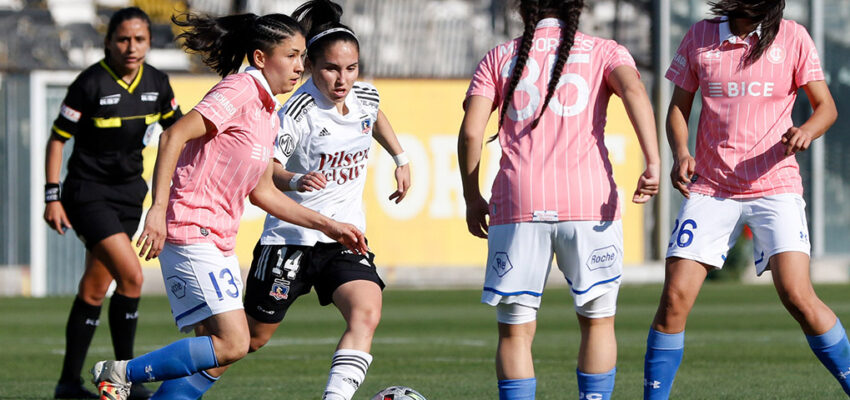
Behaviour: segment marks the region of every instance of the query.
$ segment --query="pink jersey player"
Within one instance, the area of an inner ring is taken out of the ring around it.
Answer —
[[[154,172],[153,201],[137,244],[147,259],[159,257],[172,313],[179,329],[185,333],[194,330],[198,337],[183,339],[132,360],[100,361],[91,369],[103,399],[126,399],[132,384],[143,381],[165,381],[154,396],[158,398],[199,398],[217,379],[228,365],[244,357],[252,340],[241,300],[243,290],[239,263],[232,251],[246,195],[256,205],[280,219],[320,231],[357,253],[366,253],[365,237],[352,225],[339,223],[297,204],[276,189],[272,180],[273,163],[270,159],[278,125],[275,95],[291,91],[301,77],[306,49],[303,28],[293,19],[280,13],[259,17],[252,13],[215,18],[188,14],[172,21],[185,29],[181,35],[185,48],[204,54],[204,61],[224,78],[197,106],[162,134]],[[251,66],[245,73],[237,73],[246,56]]]
[[[644,373],[644,400],[665,400],[670,397],[673,381],[683,356],[685,323],[708,271],[722,268],[727,254],[746,225],[753,233],[754,259],[757,275],[769,269],[781,301],[802,328],[814,353],[840,383],[845,393],[850,394],[850,344],[838,318],[815,294],[809,276],[809,238],[801,176],[794,154],[807,149],[812,141],[824,134],[836,119],[837,109],[826,85],[815,45],[802,25],[782,19],[785,1],[722,0],[710,3],[716,18],[695,23],[685,36],[665,76],[675,84],[667,118],[668,136],[674,160],[671,176],[673,186],[685,196],[668,245],[664,291],[647,339]],[[814,112],[803,125],[795,126],[790,115],[800,88],[805,90]],[[688,145],[688,119],[698,90],[703,103],[696,135],[696,158],[692,157]]]
[[[575,309],[584,336],[594,325],[593,340],[583,336],[578,367],[578,385],[581,398],[609,399],[614,386],[616,358],[614,332],[614,318],[622,268],[623,242],[617,191],[604,141],[607,105],[612,93],[622,97],[646,157],[647,168],[639,180],[632,201],[643,203],[658,191],[659,161],[652,108],[629,51],[615,42],[582,34],[576,30],[584,1],[519,1],[519,10],[525,25],[523,36],[496,47],[485,56],[475,72],[464,103],[465,113],[459,140],[459,162],[467,207],[467,226],[473,235],[488,239],[488,258],[481,301],[496,307],[499,326],[499,346],[497,352],[497,377],[501,399],[533,399],[536,385],[531,354],[537,311],[554,254],[575,299]],[[502,152],[499,170],[489,203],[480,195],[478,175],[482,143],[488,119],[494,110],[500,111],[498,137]]]

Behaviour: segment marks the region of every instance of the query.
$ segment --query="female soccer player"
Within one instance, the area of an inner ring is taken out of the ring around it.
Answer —
[[[380,110],[378,91],[371,85],[356,81],[359,71],[359,42],[351,29],[340,23],[342,8],[329,0],[312,0],[301,5],[293,14],[307,31],[307,54],[312,75],[290,98],[278,114],[281,122],[275,149],[276,162],[274,176],[277,187],[298,203],[318,212],[365,229],[362,197],[372,136],[393,155],[398,165],[395,173],[399,189],[389,197],[399,202],[404,198],[410,183],[409,165],[389,122]],[[279,326],[288,309],[297,298],[315,287],[322,305],[333,303],[340,311],[347,324],[333,357],[328,380],[322,398],[326,400],[350,400],[364,379],[372,359],[369,353],[374,332],[380,320],[383,282],[376,272],[373,253],[354,254],[319,231],[298,226],[268,215],[264,232],[254,251],[254,257],[246,286],[245,309],[251,334],[251,352],[265,345]],[[223,373],[223,367],[215,375]]]
[[[655,123],[650,103],[628,50],[614,42],[577,32],[583,1],[523,0],[518,5],[524,24],[523,36],[494,48],[484,57],[473,77],[464,104],[466,112],[461,128],[458,147],[469,231],[477,237],[488,238],[488,256],[482,302],[496,306],[499,336],[496,363],[500,399],[534,399],[536,386],[531,349],[536,326],[536,314],[554,253],[571,289],[581,333],[577,374],[580,399],[609,399],[614,386],[616,355],[614,319],[623,259],[622,232],[617,191],[603,138],[608,100],[613,92],[622,98],[642,148],[647,166],[640,178],[632,200],[641,204],[657,193],[660,163],[655,135]],[[489,206],[480,194],[478,174],[483,136],[488,119],[497,106],[500,112],[498,137],[502,150],[501,167],[493,185]]]
[[[45,221],[61,235],[72,226],[86,247],[85,269],[66,325],[66,346],[62,372],[54,394],[54,398],[98,398],[83,386],[80,376],[82,366],[99,320],[102,303],[113,278],[117,285],[109,305],[109,322],[115,358],[132,359],[143,273],[130,241],[138,227],[142,211],[142,203],[148,189],[142,177],[142,151],[156,122],[167,128],[181,117],[167,75],[144,62],[150,46],[150,21],[148,15],[137,7],[120,9],[111,17],[104,42],[106,57],[81,73],[70,86],[53,127],[46,154]],[[59,184],[63,150],[66,140],[75,138],[61,197]],[[131,398],[146,399],[152,394],[140,384],[133,386]]]
[[[648,337],[645,361],[644,399],[667,399],[683,354],[685,321],[709,270],[722,267],[725,256],[746,224],[752,230],[757,273],[770,269],[775,287],[783,304],[800,325],[814,353],[849,393],[850,347],[844,329],[834,313],[816,296],[809,278],[809,243],[801,178],[794,154],[807,149],[812,141],[824,134],[836,119],[836,108],[825,81],[813,41],[802,26],[782,18],[784,1],[721,0],[710,4],[717,18],[697,22],[685,36],[665,76],[676,85],[670,104],[667,120],[668,139],[675,159],[671,175],[674,187],[686,197],[675,223],[667,254],[665,283],[659,306]],[[702,108],[697,133],[696,160],[689,153],[687,123],[697,88],[701,90]],[[802,126],[794,126],[790,114],[799,88],[804,88],[814,112]]]
[[[243,14],[214,19],[188,14],[184,20],[173,19],[178,26],[188,29],[180,35],[186,49],[203,54],[205,63],[224,77],[195,108],[162,135],[154,173],[152,206],[147,215],[143,232],[137,242],[147,259],[159,256],[173,315],[180,330],[186,332],[194,329],[197,337],[180,340],[158,350],[128,361],[100,361],[91,369],[103,399],[124,399],[130,382],[169,380],[192,375],[195,379],[164,382],[153,398],[195,398],[195,385],[212,385],[216,377],[201,371],[237,361],[247,353],[251,339],[241,301],[242,286],[238,261],[232,251],[246,195],[256,205],[283,220],[315,229],[344,244],[354,253],[365,253],[367,249],[361,232],[349,224],[342,224],[298,205],[275,189],[272,179],[271,152],[279,124],[274,95],[292,91],[303,71],[304,39],[300,25],[290,17],[279,14],[261,16]],[[245,56],[252,66],[244,73],[237,73]]]

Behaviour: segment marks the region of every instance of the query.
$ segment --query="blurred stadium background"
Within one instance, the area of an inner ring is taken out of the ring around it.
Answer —
[[[370,241],[386,281],[401,286],[465,286],[481,284],[487,244],[467,234],[456,157],[456,136],[462,114],[461,103],[471,72],[488,49],[520,32],[519,18],[508,10],[514,0],[337,0],[346,11],[342,21],[352,27],[361,39],[362,79],[373,81],[382,93],[382,105],[412,160],[413,190],[400,206],[384,200],[394,187],[391,159],[379,151],[372,157],[366,193]],[[175,32],[168,18],[185,10],[210,14],[291,12],[302,0],[0,0],[0,215],[0,295],[48,296],[73,294],[83,266],[84,249],[74,235],[58,236],[43,223],[44,145],[67,86],[82,69],[102,58],[103,36],[109,16],[117,8],[135,4],[148,12],[154,21],[150,64],[169,73],[183,111],[189,110],[218,79],[194,57],[186,55],[173,40]],[[808,152],[798,155],[804,177],[813,252],[813,276],[816,281],[847,282],[850,263],[850,148],[850,107],[850,3],[846,0],[787,0],[785,17],[804,24],[815,39],[839,113],[838,123]],[[661,129],[672,87],[662,76],[682,36],[693,22],[708,15],[705,0],[589,0],[580,28],[588,33],[614,39],[631,49],[653,101]],[[661,259],[681,198],[666,182],[660,195],[646,208],[625,204],[626,282],[658,281],[663,278]],[[639,148],[620,104],[612,100],[606,137],[621,192],[630,193],[642,168]],[[250,252],[262,228],[262,211],[247,209],[236,248],[244,268],[250,263]],[[145,263],[146,291],[162,291],[157,263]],[[490,180],[495,172],[498,149],[490,146],[482,168]],[[810,111],[802,91],[794,119],[801,122]],[[150,147],[146,154],[148,179],[156,150]],[[669,171],[669,151],[664,154],[663,176]],[[662,151],[667,149],[663,131],[658,130]],[[739,258],[745,266],[750,256],[744,249]],[[698,115],[691,116],[694,128]]]

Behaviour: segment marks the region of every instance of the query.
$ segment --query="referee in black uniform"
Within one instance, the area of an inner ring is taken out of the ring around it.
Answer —
[[[82,72],[70,86],[54,124],[46,150],[45,221],[60,234],[72,227],[87,249],[85,269],[67,322],[65,356],[61,376],[54,392],[54,398],[99,398],[84,387],[80,375],[87,351],[99,321],[101,306],[109,286],[114,278],[117,286],[109,305],[109,324],[116,359],[133,359],[133,347],[143,275],[140,264],[131,243],[142,213],[142,203],[148,189],[142,177],[142,150],[148,142],[157,122],[166,129],[182,116],[167,76],[144,62],[150,46],[150,19],[142,9],[131,7],[118,10],[110,20],[105,40],[105,58]],[[68,163],[66,179],[60,190],[62,151],[66,141],[75,137],[73,152]],[[134,385],[130,399],[147,399],[152,393],[141,385]]]

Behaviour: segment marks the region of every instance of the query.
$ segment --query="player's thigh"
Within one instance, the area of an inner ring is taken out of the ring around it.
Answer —
[[[505,224],[490,226],[488,234],[488,257],[485,273],[485,279],[481,301],[494,306],[500,303],[517,303],[538,309],[553,257],[552,242],[552,234],[554,230],[554,223],[544,222],[528,222],[522,223]]]
[[[202,243],[186,245],[177,245],[166,242],[162,252],[159,256],[163,278],[174,318],[181,331],[186,332],[190,331],[199,323],[212,316],[243,308],[241,299],[243,287],[238,260],[235,255],[225,256],[220,250],[210,243]]]
[[[570,286],[571,294],[575,301],[576,311],[581,315],[592,318],[601,318],[613,316],[616,310],[616,300],[622,274],[623,256],[623,245],[622,222],[618,221],[563,221],[558,223],[553,244],[559,268]]]
[[[357,288],[362,289],[367,288],[363,300],[368,302],[372,310],[380,311],[381,303],[381,293],[385,285],[378,273],[374,262],[375,256],[371,251],[364,255],[354,253],[338,243],[318,243],[314,246],[311,264],[315,271],[314,285],[321,305],[327,305],[333,302],[342,311],[351,307],[351,300],[357,295],[351,290]],[[337,304],[338,300],[348,304]]]
[[[722,267],[728,252],[734,244],[743,227],[742,201],[738,200],[713,197],[694,193],[683,202],[678,215],[674,222],[674,226],[668,243],[667,258],[675,257],[692,260],[718,268]]]
[[[311,248],[307,246],[265,245],[257,243],[254,250],[251,266],[247,277],[244,302],[246,314],[259,322],[267,324],[277,324],[282,321],[293,302],[300,296],[311,291],[312,281],[307,271],[309,263]]]
[[[805,202],[802,197],[796,194],[779,194],[781,195],[768,196],[746,202],[745,216],[747,224],[753,232],[753,247],[756,270],[759,275],[771,266],[769,264],[772,257],[783,252],[798,252],[804,254],[807,260],[810,253],[810,246],[808,229],[805,212]]]

